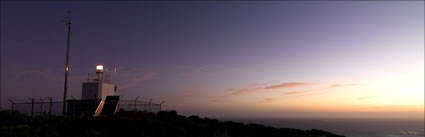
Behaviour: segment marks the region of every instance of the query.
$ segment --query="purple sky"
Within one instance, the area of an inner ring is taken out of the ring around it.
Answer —
[[[381,92],[356,94],[359,89],[346,89],[344,96],[357,94],[353,98],[379,96],[377,105],[413,105],[398,99],[398,104],[385,103],[398,93],[405,92],[409,94],[422,96],[413,99],[418,102],[423,101],[424,23],[424,1],[399,2],[395,1],[377,1],[373,2],[353,1],[281,2],[277,1],[261,2],[231,2],[1,2],[1,74],[2,108],[8,107],[7,99],[25,99],[29,97],[53,97],[58,100],[62,99],[66,45],[66,25],[61,21],[65,19],[67,9],[71,9],[72,27],[70,65],[69,95],[80,99],[81,83],[87,79],[87,73],[94,73],[96,64],[103,64],[111,70],[116,65],[119,71],[111,76],[118,85],[118,94],[129,98],[140,96],[144,99],[165,100],[167,109],[175,109],[184,114],[196,114],[215,117],[240,116],[255,109],[264,110],[264,113],[255,113],[252,117],[262,117],[269,116],[268,112],[274,112],[275,105],[249,106],[257,103],[254,98],[231,98],[229,103],[236,104],[240,109],[233,110],[224,104],[214,103],[216,99],[230,94],[237,89],[247,89],[277,85],[282,83],[303,82],[326,84],[371,85],[366,81],[375,81],[383,76],[395,76],[388,78],[396,81],[414,77],[415,82],[423,84],[399,85],[405,87],[414,87],[414,91],[396,90],[388,97],[382,97]],[[257,96],[267,96],[268,101],[281,95],[265,93]],[[372,86],[367,89],[387,90],[378,86]],[[413,72],[405,77],[396,77],[406,72]],[[333,93],[326,98],[336,98]],[[181,99],[189,96],[191,99]]]

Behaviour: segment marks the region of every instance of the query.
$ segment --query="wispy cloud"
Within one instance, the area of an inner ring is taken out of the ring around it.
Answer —
[[[201,90],[202,89],[198,86],[191,86],[193,87],[186,88],[177,96],[188,97],[196,95],[199,95]]]
[[[241,88],[234,88],[228,89],[228,92],[220,95],[216,95],[208,96],[211,102],[218,103],[223,101],[227,101],[232,98],[250,94],[255,94],[259,93],[260,96],[265,95],[261,93],[274,92],[278,92],[282,94],[280,95],[269,97],[260,97],[260,102],[265,102],[263,103],[277,101],[278,99],[283,97],[300,96],[313,95],[308,93],[313,92],[315,93],[323,90],[342,87],[356,86],[360,84],[346,84],[334,83],[326,84],[322,83],[306,82],[288,82],[284,83],[272,85],[265,84],[259,85],[255,84],[251,84]],[[187,91],[188,95],[192,91]],[[371,98],[373,97],[366,97],[363,99]]]
[[[364,97],[359,97],[358,100],[364,100],[374,98],[376,98],[376,96],[366,96]]]
[[[277,100],[277,98],[271,97],[267,98],[264,98],[264,101],[273,101]]]
[[[231,89],[229,90],[234,91],[229,95],[243,95],[251,93],[260,92],[267,91],[265,90],[278,89],[295,88],[299,87],[303,87],[308,86],[315,85],[315,83],[301,82],[289,82],[287,83],[283,83],[275,85],[272,85],[264,87],[256,87],[250,86],[252,87],[247,87],[236,89]]]
[[[173,104],[173,106],[178,107],[199,107],[203,105],[205,105],[205,103],[209,103],[210,96],[208,96],[208,89],[205,89],[202,85],[196,84],[192,84],[194,85],[189,85],[178,91],[174,94],[172,94],[168,100],[168,102]],[[213,101],[215,100],[210,100]]]
[[[230,89],[231,91],[235,91],[230,94],[232,95],[242,95],[255,92],[261,91],[262,88],[243,88],[239,89]]]
[[[126,89],[134,87],[140,85],[142,81],[151,80],[155,78],[158,74],[159,73],[154,72],[150,72],[134,71],[130,71],[132,72],[128,72],[119,74],[119,79],[126,80],[122,82],[119,82],[119,85],[118,85],[120,89]]]
[[[329,86],[333,88],[340,87],[345,87],[352,86],[356,86],[359,84],[333,84]]]
[[[408,109],[406,110],[413,109],[423,111],[423,106],[417,105],[386,105],[378,106],[380,105],[376,105],[374,106],[367,106],[367,108],[374,109],[388,110],[404,110]],[[418,108],[420,109],[417,109]]]
[[[226,95],[219,95],[217,96],[211,96],[209,97],[212,102],[217,102],[221,100],[219,99],[222,99],[228,96]]]
[[[219,100],[229,97],[234,96],[238,96],[250,94],[268,92],[277,90],[285,95],[302,95],[303,93],[312,92],[328,89],[335,88],[353,86],[357,86],[358,84],[323,84],[311,82],[287,82],[285,83],[265,86],[259,85],[252,85],[252,84],[245,87],[239,88],[235,88],[229,89],[230,93],[228,94],[213,96],[210,97],[213,102],[217,102]],[[264,101],[270,101],[274,99],[272,98],[264,98],[263,97]],[[295,91],[292,89],[299,89],[297,88],[302,88],[305,90],[295,90]]]
[[[316,89],[305,90],[301,91],[296,91],[286,92],[283,94],[288,95],[292,95],[304,93],[309,92],[323,90],[333,88],[345,87],[352,86],[356,86],[359,84],[333,84],[329,85],[329,86]],[[371,98],[373,97],[368,97]],[[365,99],[367,99],[366,97]]]
[[[290,95],[299,94],[311,91],[312,90],[306,90],[304,91],[297,91],[287,92],[283,93],[286,95]]]
[[[266,89],[275,89],[290,88],[302,87],[307,86],[315,85],[315,83],[301,82],[290,82],[288,83],[282,83],[277,85],[273,85],[263,88]]]
[[[188,87],[187,87],[176,93],[170,100],[172,102],[177,103],[181,103],[188,102],[188,101],[200,98],[201,94],[201,90],[202,90],[199,86],[195,85],[193,85]]]

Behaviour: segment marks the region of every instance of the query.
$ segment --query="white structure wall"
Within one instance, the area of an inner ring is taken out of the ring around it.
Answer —
[[[103,82],[87,82],[82,84],[82,99],[105,99],[107,95],[108,96],[114,96],[115,94],[115,85],[111,83]]]
[[[101,91],[99,96],[103,99],[107,98],[105,97],[108,96],[114,96],[115,94],[115,85],[110,83],[102,82],[101,83],[101,88],[100,92]]]

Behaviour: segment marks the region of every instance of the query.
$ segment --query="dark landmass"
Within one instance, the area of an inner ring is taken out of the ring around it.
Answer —
[[[225,122],[220,122],[216,119],[202,118],[195,116],[188,117],[179,115],[174,111],[161,111],[156,114],[137,111],[125,111],[121,110],[118,115],[97,117],[74,117],[52,116],[45,115],[32,118],[16,111],[0,111],[0,136],[3,137],[344,137],[320,130],[303,130],[284,128],[277,128],[265,126],[257,124],[245,124],[231,121]]]

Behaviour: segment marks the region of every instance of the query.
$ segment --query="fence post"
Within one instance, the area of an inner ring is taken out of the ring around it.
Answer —
[[[131,108],[131,100],[128,100],[128,109],[130,112]]]
[[[40,104],[40,112],[39,110],[40,115],[43,114],[44,114],[43,111],[43,101],[41,97],[40,100],[41,101]]]
[[[8,99],[8,101],[12,104],[11,109],[12,110],[14,110],[14,102],[12,100]]]
[[[134,102],[134,110],[138,110],[136,108],[138,98],[140,97],[138,96],[137,96]]]
[[[34,109],[34,98],[31,98],[31,119],[33,117]]]
[[[51,115],[52,105],[53,105],[52,102],[52,97],[49,97],[49,115]]]
[[[163,100],[159,105],[159,111],[163,110],[162,109],[162,105],[164,102]]]
[[[78,103],[76,102],[78,101],[74,100],[72,102],[73,109],[73,113],[72,114],[75,118],[76,114],[76,106],[74,106]]]
[[[152,99],[150,99],[148,106],[148,112],[150,112],[150,108]]]

